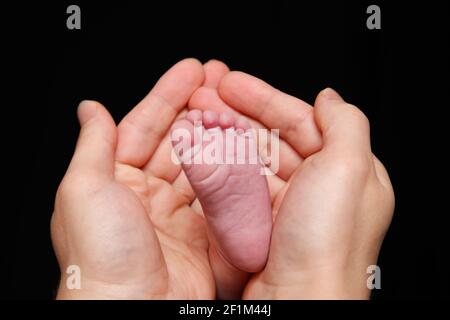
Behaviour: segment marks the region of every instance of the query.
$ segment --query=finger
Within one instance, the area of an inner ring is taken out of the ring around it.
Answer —
[[[220,82],[224,75],[231,71],[229,69],[223,62],[214,59],[209,61],[203,66],[205,74],[205,79],[203,85],[204,87],[213,88],[217,88]]]
[[[282,92],[276,89],[259,79],[244,73],[234,71],[225,75],[219,85],[218,90],[220,97],[229,105],[252,118],[257,120],[270,129],[280,129],[280,136],[294,148],[301,156],[306,157],[320,150],[322,143],[320,133],[314,121],[313,110],[311,106],[303,101]]]
[[[216,89],[208,87],[203,86],[196,90],[192,96],[190,100],[188,105],[189,109],[199,109],[204,111],[209,110],[214,111],[218,113],[226,112],[227,111],[231,112],[235,115],[240,115],[240,113],[233,109],[229,106],[223,102],[218,94]]]
[[[192,108],[197,108],[205,111],[209,109],[204,107],[211,103],[211,108],[208,110],[216,111],[220,113],[228,110],[233,112],[233,113],[237,114],[235,111],[222,102],[216,90],[222,78],[231,70],[227,67],[223,62],[213,59],[203,65],[205,75],[205,79],[203,85],[194,92],[189,102],[189,106]]]
[[[205,111],[208,110],[216,111],[220,113],[229,110],[236,114],[236,112],[223,103],[218,94],[216,89],[220,82],[223,77],[230,71],[228,67],[223,63],[214,59],[209,61],[203,66],[205,74],[205,79],[203,85],[194,92],[189,101],[190,108],[197,108]],[[212,106],[208,109],[206,107],[210,104]]]
[[[370,151],[370,133],[369,122],[366,116],[356,107],[345,102],[333,89],[327,88],[320,93],[316,99],[315,106],[315,115],[317,124],[321,131],[323,136],[324,149],[329,149],[334,148],[348,152],[354,151],[357,152],[365,152]]]
[[[195,193],[192,188],[189,181],[184,172],[185,171],[180,171],[179,175],[175,178],[172,184],[173,188],[180,194],[184,196],[189,203],[193,202],[194,201],[196,197]]]
[[[190,206],[193,211],[199,215],[203,217],[204,217],[204,215],[203,210],[199,201],[198,198],[195,198],[195,199]]]
[[[108,181],[114,177],[114,156],[116,147],[117,137],[116,127],[114,121],[106,109],[100,103],[93,101],[83,101],[79,106],[77,112],[81,128],[74,155],[68,168],[68,172],[76,172],[82,174],[84,173],[86,177],[90,179],[95,178],[104,181]]]
[[[170,138],[170,134],[166,134],[160,144],[157,148],[149,162],[144,166],[143,170],[146,175],[151,175],[159,178],[165,180],[170,183],[177,177],[181,170],[181,166],[177,163],[172,160],[172,143]]]
[[[286,184],[286,182],[275,175],[271,176],[267,176],[267,180],[270,192],[271,198],[271,202],[273,206],[275,200],[276,200],[278,194]]]
[[[189,103],[189,109],[199,109],[204,111],[209,110],[214,111],[218,113],[229,112],[233,113],[237,117],[243,115],[225,103],[220,97],[215,89],[211,88],[201,87],[193,95]],[[284,140],[280,139],[279,148],[279,170],[276,174],[283,179],[287,181],[292,173],[301,162],[303,160],[294,149],[287,143]],[[247,118],[253,128],[258,129],[266,129],[261,123],[250,118]],[[265,146],[259,145],[260,149],[266,149],[270,146]]]
[[[116,156],[118,161],[138,167],[143,166],[150,158],[152,154],[168,130],[173,121],[177,115],[187,103],[193,92],[203,83],[204,77],[203,66],[196,59],[186,59],[177,63],[162,76],[150,92],[120,123],[118,129],[119,136]]]

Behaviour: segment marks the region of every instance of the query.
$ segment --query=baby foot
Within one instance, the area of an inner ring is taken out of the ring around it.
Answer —
[[[207,222],[211,243],[223,263],[227,263],[242,271],[249,272],[257,272],[263,268],[267,260],[272,228],[272,220],[270,196],[266,179],[262,172],[262,166],[258,159],[256,144],[256,139],[246,119],[242,117],[236,119],[233,115],[226,113],[218,114],[212,111],[191,110],[184,119],[177,121],[172,127],[172,140],[176,154],[179,158],[186,175],[192,186],[202,206]]]

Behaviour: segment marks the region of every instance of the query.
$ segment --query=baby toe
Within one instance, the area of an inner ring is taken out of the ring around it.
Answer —
[[[219,116],[216,112],[208,110],[203,112],[203,124],[206,129],[211,128],[217,127],[219,124]]]
[[[194,110],[190,110],[186,116],[186,119],[192,123],[192,124],[201,123],[202,121],[202,111],[197,109],[192,109]]]
[[[221,128],[226,129],[234,126],[235,122],[235,117],[229,112],[223,112],[225,113],[221,113],[219,119],[219,123]]]

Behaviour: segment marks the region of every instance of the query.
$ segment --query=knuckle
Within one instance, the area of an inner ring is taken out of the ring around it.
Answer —
[[[364,178],[368,177],[371,171],[371,163],[370,158],[364,154],[354,153],[346,153],[335,158],[333,169],[341,176],[345,177]]]
[[[300,134],[303,127],[308,118],[312,116],[313,109],[309,109],[304,112],[300,113],[298,113],[294,116],[293,117],[288,126],[286,130],[287,132],[285,133],[290,134],[298,135]]]
[[[357,107],[351,104],[347,104],[349,107],[349,112],[355,122],[359,123],[362,126],[366,128],[369,128],[370,124],[368,117]]]

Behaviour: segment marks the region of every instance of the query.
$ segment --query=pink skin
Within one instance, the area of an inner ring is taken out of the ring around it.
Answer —
[[[272,220],[270,196],[266,178],[260,171],[261,167],[260,161],[249,163],[249,152],[245,152],[246,164],[225,164],[225,159],[221,164],[193,163],[187,164],[182,162],[182,167],[202,206],[208,225],[208,231],[212,248],[219,260],[224,264],[245,272],[257,272],[263,269],[267,259],[272,229]],[[219,114],[213,111],[190,110],[185,119],[177,121],[172,128],[172,132],[178,129],[185,129],[194,137],[194,124],[197,126],[202,125],[204,130],[211,132],[219,130],[223,137],[224,145],[220,146],[223,151],[229,139],[225,135],[225,129],[238,131],[235,142],[234,156],[236,153],[237,139],[244,139],[246,150],[253,143],[256,147],[256,142],[253,138],[249,123],[242,117],[236,118],[230,113]],[[206,146],[211,143],[221,143],[214,140],[203,143],[203,152],[206,157]],[[175,149],[184,142],[173,141]],[[187,146],[193,147],[194,141],[187,141]],[[241,133],[245,132],[251,135],[246,137]]]

